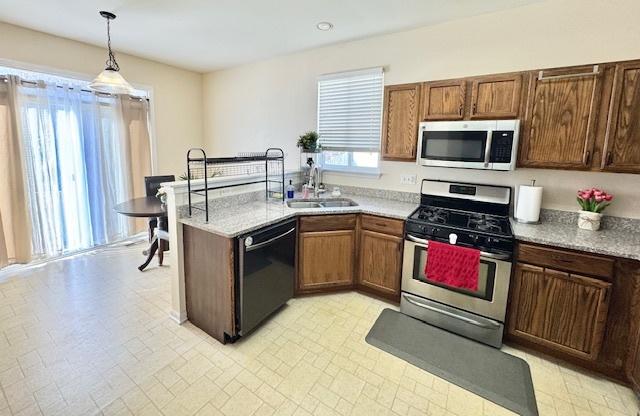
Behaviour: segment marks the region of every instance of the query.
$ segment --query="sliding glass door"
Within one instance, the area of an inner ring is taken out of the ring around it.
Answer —
[[[80,250],[124,239],[136,231],[135,222],[117,214],[113,209],[113,205],[135,196],[132,184],[136,181],[142,183],[150,165],[148,161],[133,159],[130,150],[130,124],[126,115],[128,107],[136,105],[148,110],[147,103],[127,97],[102,96],[74,87],[38,84],[20,86],[17,101],[23,149],[32,231],[33,256],[53,256]],[[148,111],[144,111],[143,122],[148,122]],[[148,150],[143,157],[150,158]]]

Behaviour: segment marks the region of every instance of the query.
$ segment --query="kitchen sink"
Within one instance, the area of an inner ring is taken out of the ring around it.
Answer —
[[[309,200],[293,200],[287,201],[287,205],[291,208],[323,208],[346,207],[357,206],[358,204],[351,199],[343,198],[337,198],[333,199]]]
[[[320,208],[322,207],[319,202],[311,201],[289,200],[291,201],[287,201],[287,205],[291,208]]]
[[[357,206],[358,204],[352,200],[350,199],[343,198],[341,199],[331,199],[320,202],[321,207],[346,207]]]

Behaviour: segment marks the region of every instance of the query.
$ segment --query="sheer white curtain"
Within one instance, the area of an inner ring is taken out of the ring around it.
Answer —
[[[132,186],[138,182],[143,183],[143,176],[150,174],[150,152],[141,155],[131,151],[130,125],[135,121],[123,109],[122,100],[130,100],[126,97],[100,96],[74,85],[61,85],[39,82],[35,85],[24,83],[18,87],[17,111],[24,153],[24,164],[32,228],[32,249],[35,256],[53,256],[123,239],[136,231],[134,222],[116,213],[113,208],[117,203],[135,196],[143,196],[144,189]],[[143,147],[149,148],[149,137],[147,133],[141,140]],[[146,126],[148,122],[148,106],[145,114],[139,114]]]
[[[28,262],[31,257],[31,232],[27,198],[24,176],[22,148],[16,114],[17,89],[20,81],[17,77],[8,77],[0,81],[0,183],[0,222],[0,268],[13,263],[21,263]]]

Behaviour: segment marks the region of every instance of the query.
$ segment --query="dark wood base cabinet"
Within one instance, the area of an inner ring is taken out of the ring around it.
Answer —
[[[189,321],[223,344],[235,336],[234,265],[234,239],[225,238],[203,230],[185,225],[183,229],[183,239],[185,290],[187,314]]]
[[[331,231],[304,232],[299,234],[300,255],[299,260],[299,290],[303,292],[329,288],[350,287],[353,283],[354,259],[354,253],[356,234],[355,230],[335,230]]]
[[[602,342],[608,309],[608,298],[612,284],[600,280],[547,268],[518,263],[514,276],[514,297],[512,301],[512,311],[514,315],[510,321],[509,332],[515,335],[550,348],[588,360],[595,360],[598,356]]]
[[[299,221],[297,293],[311,293],[328,290],[345,289],[353,286],[353,277],[355,269],[356,243],[356,214],[351,214],[325,216],[325,215],[301,217]]]
[[[633,388],[636,393],[640,394],[640,334],[636,334],[635,341],[630,347],[631,349],[628,362],[626,368],[626,374]]]
[[[365,292],[399,302],[400,279],[402,256],[404,221],[368,215],[346,214],[342,215],[328,215],[306,216],[299,218],[297,256],[297,272],[295,293],[299,295],[329,292],[339,290],[359,289]],[[237,338],[236,318],[235,283],[236,264],[235,253],[237,239],[223,237],[188,225],[183,225],[183,244],[186,306],[188,319],[195,325],[223,344]]]
[[[635,383],[636,388],[640,387],[640,352],[637,348],[640,342],[640,263],[632,261],[536,245],[521,243],[518,247],[511,288],[507,321],[507,340],[562,359],[620,380]]]
[[[402,257],[404,221],[363,214],[358,216],[350,214],[340,215],[307,216],[300,218],[300,232],[298,242],[298,276],[297,293],[302,294],[323,292],[353,288],[398,302],[400,291],[400,280]]]
[[[360,224],[359,241],[359,265],[357,285],[363,291],[381,296],[399,303],[401,278],[403,243],[403,233],[404,225],[403,221],[367,215],[362,215]]]

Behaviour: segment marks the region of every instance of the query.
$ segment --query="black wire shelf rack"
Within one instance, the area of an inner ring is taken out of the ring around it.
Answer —
[[[279,148],[270,148],[263,152],[255,152],[241,153],[234,157],[224,157],[208,158],[203,148],[190,148],[187,153],[187,175],[189,215],[191,216],[193,210],[200,210],[205,212],[205,220],[209,222],[209,191],[214,190],[261,183],[265,184],[265,200],[275,200],[284,202],[285,195],[284,162],[284,151]],[[239,179],[238,183],[217,184],[211,179],[224,177],[230,178],[235,177]],[[193,204],[193,195],[204,197],[204,208]],[[246,181],[240,179],[244,177],[252,178]]]

